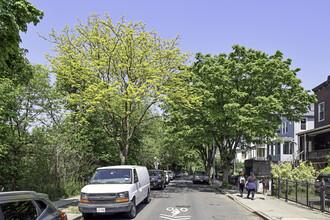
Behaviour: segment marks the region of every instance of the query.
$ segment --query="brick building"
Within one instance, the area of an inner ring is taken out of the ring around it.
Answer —
[[[299,139],[298,145],[299,145],[300,158],[304,161],[308,161],[312,162],[315,168],[320,169],[324,168],[327,164],[327,158],[330,153],[330,75],[327,80],[313,89],[313,91],[316,95],[317,101],[315,104],[314,119],[314,129],[313,129],[298,133]]]

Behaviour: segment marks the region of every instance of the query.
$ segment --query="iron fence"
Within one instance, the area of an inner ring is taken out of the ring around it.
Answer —
[[[312,183],[299,181],[295,181],[284,179],[276,178],[272,178],[271,191],[272,196],[275,196],[279,198],[283,198],[287,201],[292,201],[312,208],[321,210],[323,212],[330,212],[330,186],[323,181],[319,182]]]

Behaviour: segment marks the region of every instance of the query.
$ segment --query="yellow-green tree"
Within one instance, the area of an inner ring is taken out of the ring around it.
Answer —
[[[83,124],[88,113],[97,113],[100,126],[113,138],[119,152],[121,163],[125,164],[131,140],[138,126],[143,123],[151,117],[150,110],[160,102],[171,97],[179,99],[183,102],[188,102],[187,87],[183,82],[188,73],[182,70],[189,57],[188,53],[182,53],[178,47],[179,39],[178,35],[170,40],[164,40],[154,31],[148,31],[142,22],[126,22],[123,16],[118,23],[114,24],[110,16],[106,13],[103,20],[99,15],[88,16],[86,25],[81,21],[72,29],[67,26],[60,33],[52,32],[49,36],[48,40],[55,43],[55,54],[46,56],[51,65],[49,70],[56,74],[56,84],[67,94],[67,103],[71,108],[72,112],[81,118]]]

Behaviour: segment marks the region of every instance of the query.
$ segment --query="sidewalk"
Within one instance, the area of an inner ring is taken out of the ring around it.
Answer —
[[[55,201],[52,203],[61,210],[63,211],[63,209],[67,207],[69,205],[73,203],[78,203],[80,199],[80,195],[65,199],[61,200]],[[66,212],[68,220],[72,220],[77,219],[83,215],[79,214],[75,214]]]
[[[221,182],[216,180],[214,187],[225,194],[230,198],[253,213],[257,214],[264,219],[275,220],[279,219],[284,220],[288,219],[292,220],[296,219],[303,220],[311,219],[315,220],[316,219],[321,220],[326,219],[330,220],[330,214],[323,213],[318,210],[313,210],[305,206],[297,204],[293,202],[286,202],[282,199],[278,199],[274,197],[268,195],[266,199],[262,199],[263,195],[259,192],[255,194],[255,199],[253,200],[246,198],[248,192],[244,191],[243,197],[240,197],[239,191],[237,186],[233,186],[231,190],[220,189]]]

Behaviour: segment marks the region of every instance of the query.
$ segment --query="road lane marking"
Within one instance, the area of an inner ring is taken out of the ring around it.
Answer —
[[[160,214],[160,218],[172,220],[187,220],[191,219],[191,216],[174,216],[162,214]]]
[[[182,212],[187,212],[188,210],[188,208],[184,207],[179,208],[169,207],[165,209],[167,210],[167,211],[171,213],[171,215],[161,214],[160,213],[160,218],[171,220],[187,220],[191,219],[191,216],[180,216],[178,215]]]

